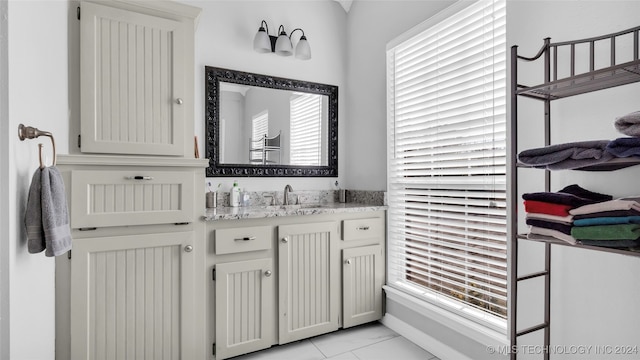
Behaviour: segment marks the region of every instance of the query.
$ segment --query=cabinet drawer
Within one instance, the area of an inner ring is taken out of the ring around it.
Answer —
[[[364,218],[364,219],[342,220],[342,240],[346,241],[357,240],[379,237],[384,235],[384,224],[382,218]]]
[[[268,226],[258,226],[256,227],[235,228],[227,229],[221,229],[215,230],[215,252],[217,255],[262,250],[267,250],[271,248],[273,236],[272,228]]]
[[[194,222],[194,172],[182,171],[148,171],[118,170],[113,171],[99,170],[75,170],[71,172],[71,228],[120,226],[188,222]]]

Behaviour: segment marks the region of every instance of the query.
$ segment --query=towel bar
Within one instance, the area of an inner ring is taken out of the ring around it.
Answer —
[[[26,139],[33,139],[42,136],[46,136],[50,138],[52,145],[53,157],[53,161],[52,166],[56,164],[56,150],[55,143],[53,135],[49,132],[40,130],[34,127],[22,125],[21,123],[18,127],[18,135],[21,141],[23,141]],[[42,144],[39,144],[39,154],[40,168],[44,168],[44,164],[42,156]]]

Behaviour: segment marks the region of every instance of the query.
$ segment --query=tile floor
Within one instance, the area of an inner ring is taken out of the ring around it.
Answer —
[[[233,360],[319,360],[323,359],[338,360],[387,360],[391,359],[414,360],[439,360],[438,358],[389,329],[379,322],[375,322],[344,330],[340,330],[332,333],[280,346],[274,346],[268,349],[233,358]]]

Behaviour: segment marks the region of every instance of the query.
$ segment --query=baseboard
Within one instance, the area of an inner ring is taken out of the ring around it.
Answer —
[[[394,316],[387,313],[381,320],[384,325],[442,360],[474,360],[433,338]]]

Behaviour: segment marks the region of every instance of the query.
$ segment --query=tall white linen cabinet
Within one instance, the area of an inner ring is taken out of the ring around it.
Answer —
[[[194,158],[194,32],[200,9],[170,1],[86,0],[79,5],[81,74],[81,128],[77,134],[80,154],[58,156],[58,165],[65,180],[73,237],[73,248],[69,255],[56,258],[56,359],[205,359],[203,338],[196,331],[204,327],[202,316],[197,316],[196,309],[202,307],[196,295],[203,260],[197,257],[203,252],[197,239],[204,238],[204,223],[202,219],[204,171],[208,160]]]

